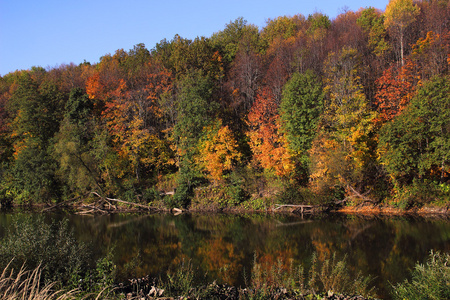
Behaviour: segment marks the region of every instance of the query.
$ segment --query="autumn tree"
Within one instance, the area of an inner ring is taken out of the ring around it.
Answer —
[[[287,176],[293,171],[294,167],[289,149],[287,147],[286,137],[280,129],[280,118],[278,112],[278,105],[274,100],[274,98],[268,89],[263,89],[257,96],[248,116],[248,122],[249,130],[247,134],[250,141],[250,145],[253,155],[254,161],[264,169],[279,176]]]
[[[412,47],[412,52],[410,56],[412,61],[416,66],[417,71],[420,75],[420,80],[426,80],[438,75],[446,73],[448,70],[448,65],[446,62],[448,57],[448,53],[450,53],[450,29],[442,34],[438,34],[432,31],[427,32],[426,37],[418,39],[416,43]]]
[[[265,22],[267,23],[263,30],[261,34],[261,40],[268,45],[272,44],[273,41],[278,38],[285,39],[289,39],[287,38],[293,37],[297,34],[298,26],[297,28],[296,20],[291,17],[284,16],[273,19],[269,19]]]
[[[237,116],[241,118],[247,114],[255,100],[256,92],[259,88],[262,77],[261,64],[259,55],[250,49],[243,48],[238,52],[230,73],[232,80],[231,84],[233,101],[232,102],[232,106],[234,109]]]
[[[353,49],[345,48],[337,53],[330,53],[325,66],[325,91],[327,95],[324,102],[324,112],[322,116],[322,132],[314,143],[311,152],[313,162],[311,178],[320,186],[322,181],[327,181],[333,186],[341,186],[349,196],[354,196],[365,199],[362,194],[371,189],[368,177],[369,169],[374,167],[375,155],[374,138],[373,134],[374,128],[372,120],[375,116],[369,107],[360,84],[358,74],[359,58],[357,52]],[[335,162],[331,166],[326,162]]]
[[[200,141],[198,161],[204,170],[206,170],[212,180],[217,183],[223,180],[223,176],[225,173],[230,171],[240,162],[242,155],[238,150],[239,146],[232,132],[229,127],[222,124],[222,120],[219,119],[211,125],[204,128],[204,134]]]
[[[389,121],[403,110],[409,102],[414,94],[417,82],[417,77],[414,76],[413,62],[408,60],[405,66],[400,67],[393,65],[384,71],[382,76],[376,80],[377,91],[374,97],[374,103],[379,113],[377,120],[381,122]]]
[[[415,19],[419,13],[419,9],[417,5],[414,4],[412,0],[391,0],[387,6],[385,12],[385,19],[384,23],[387,29],[388,29],[394,34],[398,37],[400,45],[400,59],[402,66],[404,65],[405,37],[406,31],[408,27]]]

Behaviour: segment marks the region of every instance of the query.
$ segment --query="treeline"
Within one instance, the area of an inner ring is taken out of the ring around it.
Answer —
[[[85,196],[94,191],[101,195],[135,201],[151,201],[159,197],[160,191],[176,188],[176,194],[165,201],[172,206],[188,206],[198,188],[220,187],[227,206],[275,194],[288,201],[293,199],[323,201],[347,200],[353,204],[391,202],[404,207],[431,202],[447,205],[450,198],[450,85],[448,72],[450,61],[450,5],[448,1],[431,1],[391,0],[384,12],[373,7],[341,13],[333,20],[323,14],[284,16],[271,20],[260,30],[239,17],[208,38],[185,39],[177,35],[171,40],[163,40],[150,50],[140,43],[129,51],[119,50],[101,57],[99,64],[63,65],[49,69],[34,67],[29,70],[10,73],[0,78],[0,198],[19,203],[57,201]]]

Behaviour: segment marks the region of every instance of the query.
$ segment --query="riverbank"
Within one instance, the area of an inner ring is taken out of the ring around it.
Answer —
[[[419,208],[401,209],[397,207],[386,205],[375,205],[369,204],[365,205],[351,206],[331,207],[319,205],[287,205],[271,203],[271,206],[261,204],[259,208],[252,205],[221,206],[215,205],[200,206],[196,205],[186,208],[170,208],[165,206],[163,202],[153,203],[155,205],[145,205],[138,203],[127,202],[119,200],[122,202],[116,205],[106,202],[63,202],[56,204],[37,203],[29,205],[11,205],[6,209],[30,210],[43,213],[58,210],[66,210],[78,214],[106,214],[127,213],[142,214],[167,213],[177,215],[185,213],[220,213],[241,214],[258,213],[281,214],[312,215],[317,215],[323,213],[339,213],[352,215],[371,216],[403,216],[407,215],[411,216],[434,217],[450,219],[450,207],[423,206]],[[303,206],[312,207],[312,210],[306,210],[302,213],[300,208]]]
[[[438,216],[450,218],[450,208],[446,207],[425,206],[420,208],[402,209],[391,206],[368,205],[366,206],[348,206],[342,207],[336,210],[337,212],[342,213],[348,214],[371,215],[417,215],[425,217],[429,217]]]

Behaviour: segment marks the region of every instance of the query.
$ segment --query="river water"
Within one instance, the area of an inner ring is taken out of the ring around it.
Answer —
[[[425,262],[431,250],[446,252],[450,252],[450,221],[446,219],[395,216],[385,217],[361,217],[337,214],[311,218],[291,215],[272,215],[186,214],[175,216],[167,214],[143,215],[130,215],[84,216],[69,214],[45,214],[47,220],[67,218],[78,239],[91,245],[98,257],[114,247],[114,259],[118,269],[118,275],[121,280],[149,275],[156,277],[186,261],[191,262],[197,272],[207,275],[208,281],[245,286],[245,277],[249,278],[254,261],[264,264],[274,264],[278,261],[292,262],[296,265],[302,264],[307,269],[313,253],[317,254],[319,258],[329,257],[334,252],[338,259],[346,257],[349,266],[352,271],[376,277],[373,282],[377,289],[378,296],[384,299],[388,299],[390,286],[407,278],[417,262]],[[0,213],[0,238],[4,235],[13,217],[11,213]]]

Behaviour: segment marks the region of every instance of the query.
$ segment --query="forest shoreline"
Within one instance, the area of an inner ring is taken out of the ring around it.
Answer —
[[[44,213],[58,211],[66,211],[77,214],[94,215],[108,215],[120,213],[128,214],[150,214],[159,213],[176,215],[193,213],[210,214],[224,213],[225,214],[268,214],[283,215],[287,214],[303,216],[316,216],[322,214],[336,214],[353,215],[359,217],[376,217],[381,216],[388,217],[403,216],[450,219],[450,207],[423,206],[419,208],[415,207],[407,209],[398,208],[391,205],[379,204],[375,204],[352,206],[344,206],[337,208],[326,207],[322,210],[318,210],[314,212],[301,214],[295,206],[278,209],[275,206],[264,209],[246,208],[240,206],[236,207],[228,207],[222,208],[215,206],[204,208],[174,208],[164,207],[160,205],[156,206],[150,206],[146,209],[142,207],[132,207],[120,206],[114,209],[101,208],[95,209],[90,204],[82,203],[59,205],[51,205],[47,203],[24,204],[12,204],[6,207],[0,205],[0,211],[26,211]],[[92,211],[86,212],[82,210],[88,206]]]

